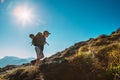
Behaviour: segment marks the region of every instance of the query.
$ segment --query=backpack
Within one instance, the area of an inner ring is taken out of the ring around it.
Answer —
[[[40,32],[38,32],[35,37],[38,38],[40,38],[44,35]]]
[[[38,32],[34,38],[33,37],[32,43],[34,46],[38,46],[43,45],[43,39],[44,37],[42,33],[40,32]]]

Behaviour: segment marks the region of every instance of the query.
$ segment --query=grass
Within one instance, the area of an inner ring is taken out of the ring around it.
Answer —
[[[8,71],[7,73],[0,76],[2,79],[9,80],[24,80],[22,79],[26,80],[30,80],[31,79],[32,80],[34,77],[35,79],[35,77],[39,71],[38,67],[39,68],[38,66],[27,66],[25,67],[19,67],[15,69]],[[19,78],[18,76],[19,74]],[[11,77],[12,77],[12,78],[11,79]]]

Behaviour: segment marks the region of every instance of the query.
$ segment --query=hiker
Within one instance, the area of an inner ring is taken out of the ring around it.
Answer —
[[[39,31],[35,37],[34,34],[30,34],[29,36],[32,40],[32,45],[36,46],[35,47],[36,55],[37,53],[36,65],[39,65],[40,61],[41,63],[40,59],[44,58],[43,49],[44,51],[44,45],[46,44],[50,45],[46,42],[46,38],[52,33],[47,32],[49,31],[45,31],[42,33],[40,32]]]

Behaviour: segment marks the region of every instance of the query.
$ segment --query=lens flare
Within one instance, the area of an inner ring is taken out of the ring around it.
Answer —
[[[1,0],[1,3],[4,3],[5,0]]]
[[[14,15],[18,21],[20,23],[24,26],[25,25],[32,22],[33,18],[33,14],[31,9],[27,7],[23,6],[24,7],[21,6],[19,6],[15,8],[14,11]]]

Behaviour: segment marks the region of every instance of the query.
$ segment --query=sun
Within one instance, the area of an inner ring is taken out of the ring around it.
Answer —
[[[16,18],[18,22],[19,23],[23,25],[24,26],[29,23],[31,23],[34,17],[33,18],[33,13],[32,9],[29,8],[24,6],[17,6],[14,10],[14,15]]]

